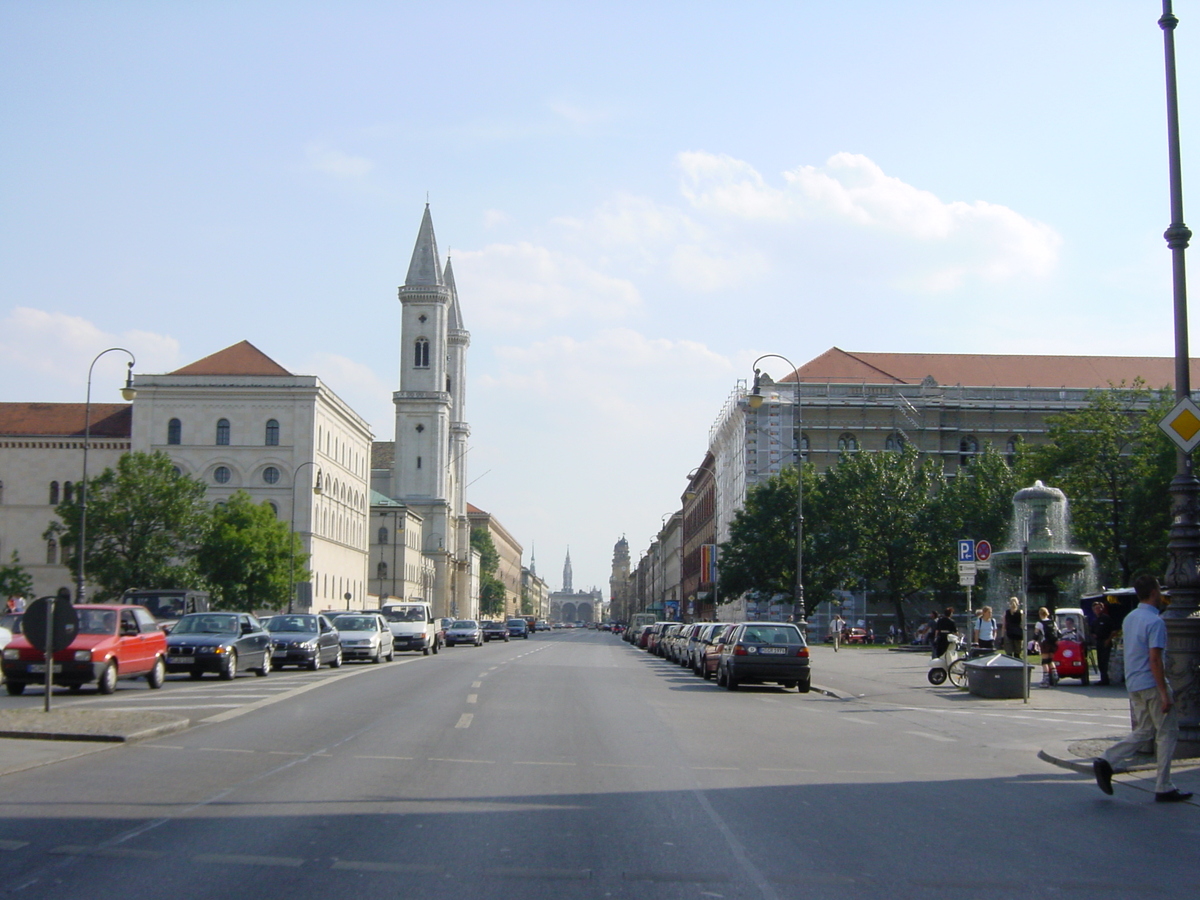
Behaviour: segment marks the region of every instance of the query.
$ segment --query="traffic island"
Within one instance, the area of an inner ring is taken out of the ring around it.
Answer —
[[[47,712],[35,709],[0,710],[0,738],[115,743],[131,742],[155,738],[189,728],[189,720],[171,714],[159,712],[111,711],[71,708]]]

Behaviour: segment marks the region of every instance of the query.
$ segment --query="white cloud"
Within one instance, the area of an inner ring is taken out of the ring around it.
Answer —
[[[468,327],[484,327],[511,331],[543,327],[550,322],[572,318],[610,320],[622,318],[639,308],[641,300],[637,289],[629,280],[607,276],[580,258],[526,242],[514,244],[492,244],[478,251],[457,252],[455,256],[455,276],[462,296],[471,298]]]
[[[490,229],[511,224],[513,220],[508,214],[500,210],[492,209],[484,210],[483,217],[483,223],[485,228]]]
[[[311,170],[316,171],[341,179],[362,179],[374,169],[374,163],[365,157],[353,156],[342,151],[319,144],[311,144],[306,147],[305,154],[307,167]]]
[[[170,371],[181,366],[179,341],[171,337],[135,330],[118,334],[106,332],[85,318],[27,307],[15,307],[0,322],[0,383],[7,385],[28,385],[30,372],[36,374],[39,387],[37,396],[7,396],[8,400],[68,402],[85,399],[88,369],[95,357],[103,351],[115,347],[128,349],[137,359],[133,372],[158,373]],[[107,353],[97,361],[93,370],[93,399],[105,402],[116,402],[115,391],[102,388],[102,384],[123,384],[128,358],[124,353]]]
[[[374,370],[361,362],[336,354],[317,350],[293,371],[317,375],[321,381],[370,424],[376,440],[391,440],[393,436],[395,409],[391,401],[391,393],[399,388],[398,374],[394,382],[387,382]]]

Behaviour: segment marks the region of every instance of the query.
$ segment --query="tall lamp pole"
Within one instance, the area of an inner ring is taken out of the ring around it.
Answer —
[[[752,363],[755,375],[752,392],[747,399],[751,409],[759,409],[763,402],[760,386],[761,371],[758,367],[758,363],[767,358],[775,358],[784,361],[795,375],[796,379],[793,406],[794,461],[797,477],[796,533],[796,578],[793,616],[798,623],[805,623],[806,614],[802,576],[803,572],[803,486],[802,482],[803,450],[803,435],[802,431],[800,383],[797,367],[788,359],[781,355],[772,353],[761,356]]]
[[[1194,475],[1190,453],[1178,449],[1176,473],[1169,490],[1173,500],[1172,521],[1168,546],[1170,557],[1165,581],[1171,592],[1171,606],[1162,614],[1168,629],[1168,678],[1175,690],[1181,728],[1180,738],[1187,742],[1200,741],[1200,692],[1197,688],[1197,672],[1200,664],[1200,586],[1200,511],[1200,483]],[[1191,397],[1187,317],[1185,253],[1192,234],[1184,223],[1174,36],[1178,20],[1173,14],[1171,0],[1163,0],[1163,13],[1158,23],[1164,34],[1171,221],[1164,237],[1172,254],[1172,266],[1175,350],[1175,395],[1180,400]]]
[[[101,357],[110,352],[123,352],[131,358],[127,365],[127,376],[125,385],[121,390],[122,397],[128,402],[137,397],[132,380],[132,369],[136,362],[134,354],[125,348],[115,347],[104,350],[96,355],[89,366],[85,408],[85,432],[83,446],[83,455],[82,478],[79,488],[80,523],[77,556],[76,603],[84,603],[86,598],[85,576],[87,500],[88,456],[90,437],[90,398],[93,370],[96,363]]]
[[[296,487],[300,471],[309,466],[317,466],[317,462],[309,460],[298,466],[292,476],[291,499],[291,515],[289,537],[289,582],[288,613],[293,612],[294,605],[295,571],[295,532],[296,510]],[[322,473],[318,466],[315,483],[312,489],[313,494],[322,495]]]

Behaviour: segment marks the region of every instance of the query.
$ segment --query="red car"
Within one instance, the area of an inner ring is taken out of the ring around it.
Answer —
[[[54,654],[53,682],[77,692],[83,685],[95,682],[100,693],[112,694],[118,679],[145,676],[151,688],[160,688],[165,680],[166,636],[148,610],[140,606],[88,604],[75,607],[79,623],[75,638],[67,648]],[[4,650],[2,664],[9,695],[22,695],[27,684],[45,684],[45,660],[42,650],[34,648],[23,634],[15,637]]]

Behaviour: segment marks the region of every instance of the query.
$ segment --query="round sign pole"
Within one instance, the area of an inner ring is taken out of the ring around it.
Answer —
[[[43,645],[45,665],[44,711],[48,713],[51,711],[52,679],[53,675],[54,636],[53,622],[54,608],[55,603],[54,598],[46,597],[45,602],[45,633]]]

